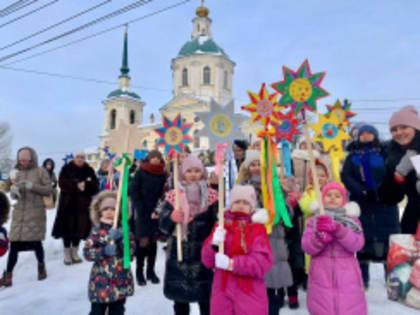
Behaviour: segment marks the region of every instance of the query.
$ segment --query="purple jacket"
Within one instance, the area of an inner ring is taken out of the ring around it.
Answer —
[[[219,269],[215,269],[215,251],[213,250],[211,242],[213,237],[213,232],[208,238],[204,244],[202,250],[202,262],[207,268],[215,270],[213,281],[211,299],[211,315],[228,315],[232,314],[251,315],[264,315],[268,314],[268,301],[264,279],[264,275],[271,269],[273,262],[273,257],[264,225],[247,222],[249,232],[256,236],[252,241],[250,247],[247,243],[247,253],[243,255],[238,255],[233,257],[233,272],[226,271],[227,275],[226,285],[223,289],[223,270]],[[232,258],[230,254],[231,246],[233,239],[233,234],[227,229],[225,239],[225,253]],[[251,285],[251,289],[248,293],[244,288],[242,281],[247,281]],[[226,212],[225,219],[231,219],[231,212]]]
[[[307,306],[311,315],[363,315],[367,314],[367,307],[363,283],[360,268],[355,253],[361,249],[364,245],[364,240],[363,233],[357,233],[344,225],[336,235],[334,241],[329,244],[325,245],[316,238],[314,226],[314,217],[311,217],[308,221],[302,240],[302,249],[312,257],[309,269],[307,299]],[[355,218],[353,219],[360,225],[359,219]]]

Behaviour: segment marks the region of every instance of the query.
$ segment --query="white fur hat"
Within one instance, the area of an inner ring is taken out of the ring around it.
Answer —
[[[247,150],[246,153],[246,155],[244,163],[245,168],[249,168],[250,165],[253,161],[258,160],[259,162],[260,158],[260,151],[258,150]]]

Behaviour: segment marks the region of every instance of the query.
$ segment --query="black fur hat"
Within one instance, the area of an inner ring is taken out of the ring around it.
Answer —
[[[0,226],[4,224],[7,220],[9,216],[10,208],[10,204],[8,198],[4,192],[0,191]]]

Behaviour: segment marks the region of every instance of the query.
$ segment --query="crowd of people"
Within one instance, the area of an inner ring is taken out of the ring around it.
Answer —
[[[398,233],[415,234],[420,220],[420,177],[410,159],[420,153],[420,118],[414,106],[406,106],[393,114],[389,122],[392,139],[383,143],[376,128],[370,124],[359,125],[348,146],[341,170],[341,182],[334,181],[327,155],[313,143],[316,177],[311,171],[307,143],[300,140],[292,153],[293,177],[285,177],[279,165],[280,185],[293,228],[287,227],[281,222],[274,226],[268,235],[266,226],[270,214],[263,207],[260,162],[260,145],[258,141],[249,146],[245,140],[236,140],[233,145],[234,162],[228,176],[234,176],[236,183],[231,189],[224,213],[224,225],[218,225],[218,182],[214,174],[208,174],[201,160],[189,150],[180,155],[177,173],[158,150],[151,150],[145,159],[134,164],[130,170],[129,195],[131,201],[130,248],[136,261],[134,274],[123,266],[123,234],[120,227],[113,228],[119,176],[110,160],[104,160],[97,172],[87,163],[83,152],[75,152],[74,160],[63,166],[57,179],[54,173],[54,160],[46,159],[40,168],[36,152],[28,146],[17,151],[17,164],[11,173],[5,189],[14,201],[13,212],[6,193],[0,192],[0,257],[8,252],[7,266],[0,281],[0,289],[12,286],[14,268],[18,262],[19,251],[34,251],[37,261],[38,280],[48,279],[43,244],[46,232],[45,197],[52,197],[58,208],[51,236],[63,241],[63,261],[66,266],[83,262],[79,254],[79,243],[84,240],[83,257],[93,264],[88,286],[91,314],[124,314],[126,298],[134,294],[134,281],[139,286],[160,283],[160,276],[155,269],[158,241],[165,242],[166,257],[163,291],[164,296],[173,302],[173,311],[175,315],[190,314],[190,303],[198,303],[201,315],[236,314],[277,315],[286,302],[291,309],[303,307],[299,302],[299,290],[307,290],[307,308],[310,314],[367,315],[365,291],[369,289],[369,267],[371,262],[384,264],[384,283],[386,279],[386,263],[390,235]],[[318,180],[325,213],[321,213],[313,178]],[[182,262],[177,257],[177,224],[181,231]],[[174,173],[179,184],[179,205],[175,200]],[[398,206],[405,196],[407,201],[401,220]],[[3,228],[11,212],[10,231]]]

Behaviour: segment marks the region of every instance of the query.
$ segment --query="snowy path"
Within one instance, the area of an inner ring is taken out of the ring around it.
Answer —
[[[0,289],[0,315],[45,315],[49,314],[60,315],[80,315],[89,313],[90,305],[87,296],[87,285],[91,264],[86,262],[72,266],[64,266],[62,262],[62,243],[50,237],[55,211],[48,211],[48,235],[44,245],[46,252],[46,262],[48,277],[45,281],[37,281],[37,267],[34,253],[21,253],[16,267],[14,271],[13,286],[7,289]],[[420,312],[391,301],[387,300],[383,277],[383,269],[381,265],[373,265],[371,271],[371,286],[367,294],[369,314],[392,315],[399,315],[420,314]],[[137,286],[135,295],[127,300],[127,315],[165,314],[172,314],[172,303],[163,297],[163,290],[161,285],[149,285],[141,288]],[[308,314],[305,305],[305,294],[299,291],[301,307],[297,310],[290,310],[286,307],[281,310],[281,315],[299,315]],[[164,251],[159,247],[157,267],[158,275],[163,279],[164,261]],[[0,259],[0,271],[5,270],[6,256]],[[192,315],[198,315],[198,309],[194,305]]]

